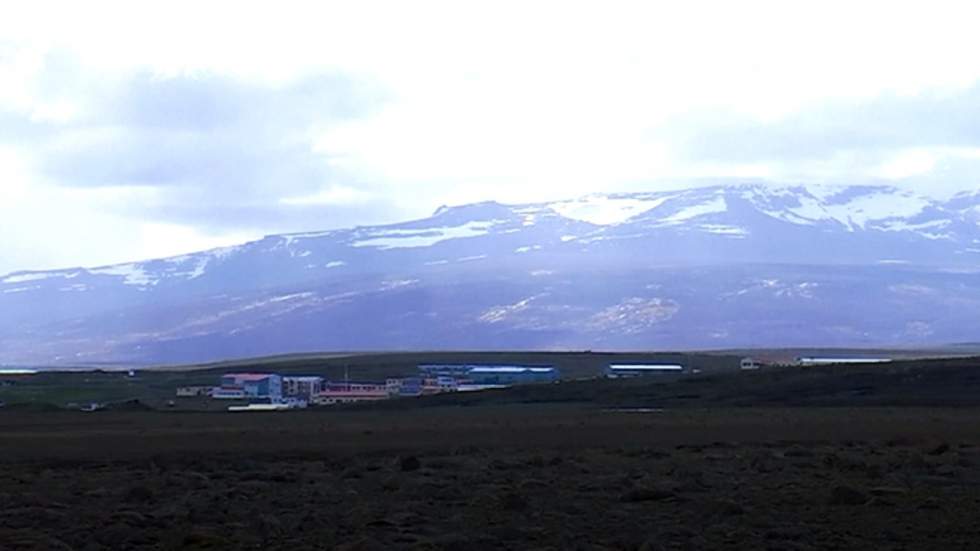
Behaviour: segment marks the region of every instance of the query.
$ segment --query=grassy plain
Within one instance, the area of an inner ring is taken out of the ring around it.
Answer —
[[[449,395],[312,411],[243,414],[157,411],[36,411],[11,406],[0,411],[0,549],[634,549],[976,549],[980,536],[975,514],[980,506],[980,378],[975,359],[960,359],[875,366],[764,370],[752,373],[711,373],[673,380],[577,381],[465,395]],[[160,392],[173,381],[159,380]]]

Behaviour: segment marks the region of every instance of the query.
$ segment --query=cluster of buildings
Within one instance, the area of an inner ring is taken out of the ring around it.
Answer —
[[[222,375],[218,386],[193,386],[177,387],[177,397],[204,397],[216,400],[248,401],[248,406],[232,405],[228,410],[267,410],[288,409],[382,400],[401,397],[413,397],[443,393],[479,390],[522,384],[556,382],[559,378],[558,370],[551,366],[427,364],[418,366],[419,375],[414,377],[390,378],[383,382],[330,381],[320,376],[284,376],[272,373],[229,373]]]
[[[331,381],[319,376],[296,376],[271,373],[229,373],[222,375],[218,386],[190,386],[177,388],[177,397],[205,397],[210,399],[235,401],[228,410],[276,410],[383,400],[430,395],[451,392],[464,392],[526,384],[556,383],[561,376],[555,367],[547,365],[496,365],[462,364],[421,364],[417,366],[418,374],[411,377],[389,378],[382,382],[350,381]],[[612,379],[672,375],[697,374],[701,370],[674,363],[609,363],[598,375]],[[827,360],[808,358],[800,360],[801,365],[818,365],[824,363],[888,361],[879,359],[839,359]],[[765,365],[756,359],[746,357],[739,362],[740,370],[757,370]]]

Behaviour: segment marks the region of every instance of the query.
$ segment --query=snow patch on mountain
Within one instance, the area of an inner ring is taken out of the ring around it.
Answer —
[[[850,232],[867,229],[886,220],[907,220],[917,216],[933,204],[930,200],[912,193],[885,187],[853,187],[821,185],[805,187],[801,186],[769,189],[757,186],[743,190],[742,197],[749,200],[760,211],[773,218],[799,225],[812,225],[829,222],[838,224]]]
[[[285,234],[280,236],[286,240],[287,246],[297,241],[304,239],[320,238],[328,236],[334,233],[336,233],[334,229],[329,231],[325,231],[305,232]]]
[[[613,197],[598,195],[592,195],[575,200],[552,203],[547,206],[565,217],[570,219],[587,222],[596,225],[612,225],[621,223],[633,217],[658,207],[668,200],[670,196],[650,198]]]
[[[419,283],[419,279],[401,279],[399,280],[389,280],[381,282],[380,290],[385,291],[392,290],[415,285]]]
[[[712,214],[723,213],[728,210],[727,202],[724,196],[718,196],[710,201],[686,207],[665,218],[659,220],[659,225],[673,225],[680,224],[689,220],[703,216]]]
[[[87,291],[91,288],[87,285],[83,284],[76,284],[58,288],[59,291],[66,292],[82,292]]]
[[[512,304],[495,306],[485,311],[478,317],[478,321],[490,324],[495,324],[505,321],[512,316],[528,309],[531,302],[541,295],[536,295],[524,299]]]
[[[169,265],[160,275],[168,279],[177,278],[188,280],[196,279],[205,275],[209,266],[214,262],[222,261],[230,256],[243,250],[245,246],[237,245],[217,248],[197,253],[183,255],[162,259],[163,262]],[[139,269],[146,271],[145,264],[140,264]]]
[[[930,203],[927,199],[909,194],[870,193],[843,204],[822,204],[823,209],[829,217],[848,227],[852,231],[857,228],[865,229],[869,222],[899,218],[910,218],[920,214]]]
[[[278,296],[272,298],[267,302],[273,303],[293,300],[307,298],[314,296],[315,294],[311,292],[304,292],[300,293],[295,293],[286,295]]]
[[[28,282],[46,279],[55,276],[56,274],[41,272],[36,273],[27,273],[8,276],[1,280],[0,283],[9,284]]]
[[[679,311],[679,304],[672,299],[631,297],[603,309],[592,316],[588,324],[592,330],[601,332],[614,331],[626,334],[636,334],[652,326],[670,319]]]
[[[427,247],[446,240],[481,236],[487,234],[494,226],[507,222],[499,220],[473,221],[457,226],[419,229],[389,229],[371,233],[366,238],[351,242],[352,247],[370,247],[382,249]]]
[[[114,276],[121,276],[126,285],[145,287],[155,285],[159,283],[159,279],[153,277],[148,273],[144,269],[140,264],[131,263],[104,267],[89,270],[90,273],[94,274]]]
[[[922,236],[931,239],[951,239],[954,237],[949,233],[934,233],[926,230],[936,230],[948,227],[952,222],[949,220],[935,220],[928,222],[912,224],[901,220],[891,220],[880,226],[880,229],[887,231],[908,231],[917,233]]]
[[[33,290],[40,289],[40,286],[34,285],[35,286],[16,287],[14,288],[4,289],[1,293],[7,294],[20,293]]]
[[[538,216],[542,211],[542,207],[538,206],[525,206],[520,208],[514,208],[512,212],[522,217],[522,226],[527,227],[535,225]]]
[[[743,238],[750,233],[747,229],[741,227],[721,224],[702,224],[698,226],[698,228],[710,233],[738,238]]]
[[[182,257],[179,259],[167,259],[166,261],[171,264],[177,264],[177,266],[167,268],[168,276],[173,277],[179,277],[191,280],[202,276],[206,273],[206,269],[212,258],[204,255],[196,257],[190,256]],[[191,263],[190,269],[178,271],[178,266]]]
[[[0,279],[0,284],[11,284],[28,282],[33,281],[40,281],[57,277],[68,279],[76,278],[81,273],[78,271],[71,272],[59,271],[57,272],[29,272],[13,274]]]

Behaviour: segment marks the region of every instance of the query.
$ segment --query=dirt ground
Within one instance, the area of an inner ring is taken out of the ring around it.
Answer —
[[[980,531],[980,408],[727,408],[654,411],[611,411],[590,405],[535,405],[429,408],[403,411],[326,411],[228,414],[132,412],[0,412],[0,549],[635,549],[978,549]]]

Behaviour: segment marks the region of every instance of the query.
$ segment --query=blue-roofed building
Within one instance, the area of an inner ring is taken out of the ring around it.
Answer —
[[[548,365],[452,364],[423,364],[418,366],[419,372],[428,377],[452,377],[459,381],[475,385],[508,385],[555,382],[559,380],[559,372],[555,367]]]
[[[432,377],[444,376],[457,377],[465,377],[471,369],[478,366],[473,364],[419,364],[417,369],[423,376]]]

